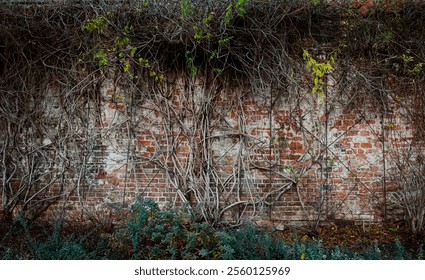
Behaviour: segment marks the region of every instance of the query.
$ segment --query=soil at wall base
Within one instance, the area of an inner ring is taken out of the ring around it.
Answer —
[[[307,227],[292,228],[288,227],[281,231],[277,231],[271,232],[272,235],[283,239],[288,242],[292,242],[294,239],[316,241],[321,240],[322,244],[325,248],[333,248],[336,246],[347,249],[354,250],[377,244],[384,246],[394,244],[394,240],[399,240],[402,245],[408,250],[415,254],[418,250],[421,244],[425,244],[425,234],[415,236],[405,224],[394,224],[369,225],[331,225],[319,227],[313,231]]]

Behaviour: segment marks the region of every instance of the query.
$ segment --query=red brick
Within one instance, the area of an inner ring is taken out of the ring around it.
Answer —
[[[154,146],[154,142],[153,141],[145,140],[138,140],[137,143],[138,145],[142,145],[147,147],[148,146]]]
[[[372,144],[370,143],[361,143],[361,147],[364,148],[372,148]]]
[[[354,121],[345,119],[344,121],[343,119],[343,125],[345,126],[349,126],[347,127],[353,126],[355,122]]]
[[[301,150],[303,146],[302,143],[298,142],[291,142],[289,146],[290,149],[293,150]]]

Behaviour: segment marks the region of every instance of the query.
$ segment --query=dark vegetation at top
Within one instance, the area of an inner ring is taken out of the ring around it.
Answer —
[[[217,1],[159,0],[139,1],[69,1],[54,3],[20,5],[3,3],[0,12],[0,68],[2,92],[29,92],[48,86],[57,86],[68,96],[112,73],[125,72],[134,84],[141,86],[149,79],[159,80],[165,76],[168,80],[176,72],[218,80],[227,87],[244,86],[255,93],[268,87],[277,92],[284,92],[290,84],[303,88],[308,70],[305,66],[304,49],[319,62],[325,63],[338,50],[337,58],[340,94],[350,100],[350,106],[361,107],[367,99],[382,111],[388,112],[388,99],[400,100],[408,110],[407,117],[413,121],[419,138],[423,138],[425,114],[423,110],[423,87],[425,55],[423,45],[425,40],[424,19],[425,4],[420,1],[376,1],[372,4],[347,1],[316,1],[306,0],[292,1],[227,0]]]
[[[63,85],[74,85],[80,81],[82,68],[90,74],[99,75],[99,66],[123,65],[122,57],[131,55],[131,66],[145,66],[145,58],[151,68],[165,74],[177,71],[184,71],[192,74],[239,77],[238,81],[256,88],[266,85],[279,88],[287,86],[290,78],[305,74],[303,50],[309,50],[314,57],[325,60],[327,55],[344,46],[337,59],[339,72],[352,75],[344,76],[361,91],[380,102],[390,91],[392,82],[399,86],[401,82],[408,85],[414,80],[421,83],[423,75],[422,67],[425,60],[423,44],[425,35],[423,22],[425,5],[416,1],[377,1],[374,6],[348,4],[343,1],[314,1],[308,0],[290,1],[225,0],[221,1],[147,0],[143,1],[74,1],[27,5],[3,4],[1,8],[0,36],[2,40],[1,51],[1,64],[2,88],[16,90],[31,79],[36,85],[41,86],[41,81]]]

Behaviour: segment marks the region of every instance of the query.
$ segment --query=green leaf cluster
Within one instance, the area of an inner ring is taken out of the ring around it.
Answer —
[[[323,98],[325,98],[324,87],[324,77],[334,69],[333,66],[335,62],[337,56],[341,50],[346,45],[342,45],[341,47],[334,51],[329,55],[328,59],[322,62],[319,62],[311,56],[307,49],[303,49],[303,58],[306,63],[305,67],[310,71],[312,78],[313,82],[312,93],[314,94],[316,93]]]
[[[403,63],[404,68],[408,70],[408,71],[412,71],[415,74],[419,74],[425,66],[425,62],[417,62],[412,65],[412,62],[415,62],[415,57],[411,54],[411,50],[409,49],[407,49],[401,56]]]
[[[186,52],[185,56],[186,60],[186,64],[192,77],[196,77],[198,73],[198,68],[195,63],[195,60],[193,56],[190,52]]]
[[[132,245],[131,254],[131,259],[212,259],[219,256],[212,245],[218,241],[213,229],[207,223],[197,223],[185,224],[184,220],[189,218],[189,216],[170,208],[160,209],[156,203],[151,201],[139,198],[135,204],[131,207],[131,216],[127,223],[127,227],[120,233],[124,242],[130,241]]]
[[[89,32],[92,32],[97,31],[98,34],[102,33],[104,29],[108,26],[108,22],[106,18],[102,16],[97,16],[93,18],[87,20],[83,26],[83,29]]]
[[[193,4],[192,6],[191,0],[181,0],[180,9],[182,14],[182,18],[185,19],[189,17],[189,16],[193,14],[194,10],[195,10]]]
[[[233,17],[233,16],[235,12],[237,16],[241,17],[245,16],[246,12],[246,6],[248,2],[248,0],[235,0],[228,4],[228,5],[226,9],[226,12],[224,16],[223,23],[225,25],[229,25]]]

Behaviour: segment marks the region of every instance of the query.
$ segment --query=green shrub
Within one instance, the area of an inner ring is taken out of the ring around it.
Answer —
[[[12,224],[9,230],[4,236],[0,245],[0,255],[2,259],[28,259],[51,260],[69,260],[92,259],[104,259],[105,255],[101,253],[107,245],[98,238],[92,238],[97,232],[90,232],[86,234],[82,234],[78,236],[73,233],[63,231],[63,223],[60,219],[54,222],[52,227],[47,226],[40,232],[40,227],[31,227],[25,218],[19,217]],[[36,234],[32,234],[35,230]]]
[[[4,250],[0,250],[1,254],[1,260],[15,260],[20,258],[14,253],[12,248],[7,248],[3,251],[5,252],[1,252]]]
[[[69,234],[63,232],[63,222],[59,220],[54,223],[53,230],[51,233],[45,231],[45,235],[48,236],[46,240],[39,240],[34,238],[27,232],[25,239],[26,239],[26,244],[29,249],[29,258],[43,260],[71,260],[94,259],[102,258],[97,253],[99,251],[94,248],[88,248],[87,240],[89,240],[89,234],[80,236],[77,236],[73,233]]]
[[[60,232],[55,231],[46,242],[39,241],[31,239],[27,240],[30,247],[30,251],[32,259],[51,260],[65,260],[90,259],[89,255],[81,245],[76,240],[72,240],[72,236],[68,237],[67,240],[63,240],[60,235]]]
[[[222,259],[237,259],[241,260],[270,259],[286,259],[290,258],[291,247],[280,240],[272,237],[267,233],[262,231],[257,227],[250,224],[237,229],[220,232],[220,251]]]
[[[288,260],[349,260],[353,259],[364,260],[399,259],[424,259],[423,246],[416,249],[406,249],[397,239],[392,243],[380,244],[376,242],[372,245],[360,244],[350,250],[342,247],[325,248],[320,241],[309,240],[306,235],[299,239],[296,234],[292,241],[286,242],[251,224],[237,228],[217,229],[206,223],[194,222],[186,212],[168,208],[160,209],[158,205],[154,202],[140,198],[132,206],[129,214],[121,227],[111,228],[103,228],[102,224],[84,228],[73,228],[64,230],[62,221],[58,221],[51,227],[47,227],[40,233],[40,227],[34,229],[30,227],[25,219],[19,218],[9,226],[9,230],[2,234],[0,246],[0,259],[49,259],[53,260],[66,259],[70,260],[79,259],[208,259],[243,260],[271,259]]]
[[[155,202],[140,198],[131,207],[130,217],[125,228],[119,234],[121,242],[131,244],[131,259],[212,259],[217,257],[217,253],[215,249],[217,240],[216,230],[205,223],[185,223],[184,220],[190,220],[189,216],[170,208],[166,208],[162,211]]]

